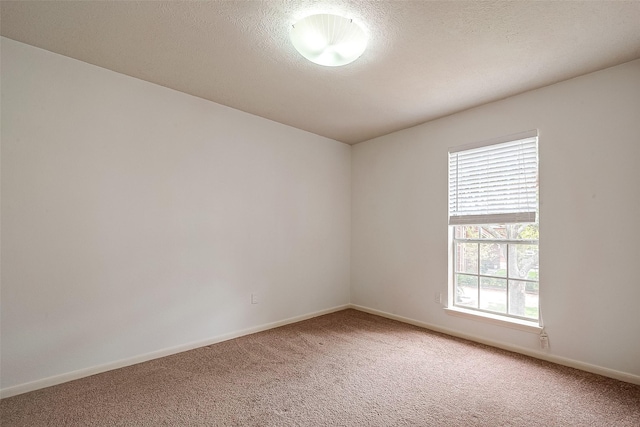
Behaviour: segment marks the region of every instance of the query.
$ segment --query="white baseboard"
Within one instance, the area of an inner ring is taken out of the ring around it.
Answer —
[[[640,376],[545,353],[498,341],[484,339],[427,323],[358,305],[352,304],[348,304],[261,325],[199,341],[156,351],[133,357],[70,372],[10,387],[0,389],[0,398],[5,398],[82,378],[120,368],[198,348],[305,320],[323,315],[350,308],[450,335],[514,352],[551,362],[635,384],[640,385]]]
[[[351,308],[368,313],[410,324],[438,332],[510,351],[569,367],[597,374],[630,383],[640,385],[640,376],[599,366],[590,364],[576,360],[537,351],[503,342],[485,339],[446,328],[404,317],[358,305],[350,304]]]
[[[350,308],[350,304],[339,306],[302,315],[225,334],[208,339],[189,343],[144,354],[92,367],[82,369],[18,385],[0,389],[0,398],[5,398],[82,378],[120,368],[198,348],[263,331],[298,322],[323,315]]]

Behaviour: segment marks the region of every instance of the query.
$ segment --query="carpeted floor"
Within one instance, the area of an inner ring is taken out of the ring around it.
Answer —
[[[306,321],[2,400],[0,404],[0,422],[2,426],[224,426],[634,426],[640,426],[640,386],[626,383],[477,344],[353,310],[347,310]]]

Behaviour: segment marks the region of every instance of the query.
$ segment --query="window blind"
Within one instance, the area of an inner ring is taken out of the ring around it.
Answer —
[[[449,149],[449,225],[463,225],[505,223],[520,223],[535,222],[538,203],[537,191],[538,187],[538,139],[537,130],[505,138]]]

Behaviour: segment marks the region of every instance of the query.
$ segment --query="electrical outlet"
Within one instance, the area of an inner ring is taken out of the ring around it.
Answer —
[[[442,304],[442,299],[441,292],[436,292],[434,296],[434,301],[438,304]]]
[[[543,349],[548,349],[549,347],[549,338],[546,332],[542,332],[539,337],[540,341],[540,347]]]
[[[256,293],[252,293],[251,296],[251,304],[258,304],[258,297]]]

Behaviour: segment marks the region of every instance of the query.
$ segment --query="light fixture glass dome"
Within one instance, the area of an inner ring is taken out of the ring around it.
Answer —
[[[327,66],[341,66],[351,63],[361,56],[367,45],[367,36],[364,30],[350,19],[330,14],[319,14],[306,17],[297,22],[290,31],[290,38],[295,48],[307,59],[317,64]]]

